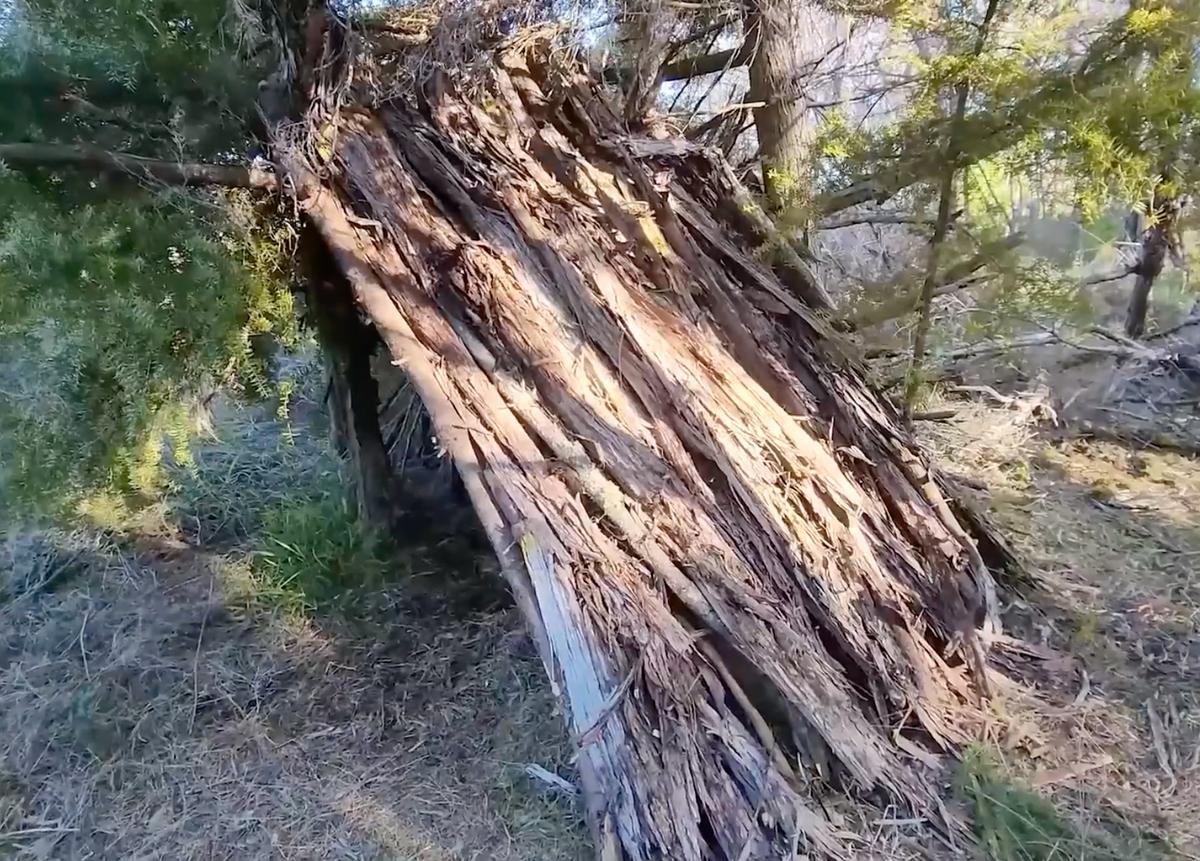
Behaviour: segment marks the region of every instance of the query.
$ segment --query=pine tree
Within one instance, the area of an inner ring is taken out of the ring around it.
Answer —
[[[265,392],[264,362],[255,351],[256,337],[268,333],[294,340],[297,322],[288,283],[293,230],[259,191],[276,187],[274,174],[253,164],[256,82],[264,74],[252,59],[253,46],[237,46],[224,8],[209,2],[54,2],[16,3],[0,38],[0,90],[6,99],[0,120],[0,344],[7,396],[0,400],[0,426],[14,453],[0,472],[0,497],[10,504],[57,512],[94,488],[151,493],[160,478],[161,439],[173,440],[176,458],[185,458],[192,403],[215,386],[229,385],[252,394]]]

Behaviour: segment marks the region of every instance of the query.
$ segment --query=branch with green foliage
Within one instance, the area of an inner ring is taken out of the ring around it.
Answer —
[[[1108,23],[1080,55],[1049,69],[1016,65],[1017,59],[1002,68],[979,67],[970,72],[977,88],[961,118],[915,115],[866,138],[857,153],[836,171],[843,179],[818,197],[817,210],[828,215],[864,203],[883,203],[915,184],[937,180],[942,174],[943,148],[929,143],[946,140],[956,126],[961,142],[953,167],[959,170],[1026,143],[1037,154],[1083,155],[1089,147],[1106,146],[1112,155],[1135,155],[1140,147],[1154,142],[1155,132],[1173,117],[1178,121],[1193,112],[1197,98],[1194,80],[1174,67],[1193,55],[1200,28],[1200,8],[1184,0],[1151,0]],[[1088,172],[1095,177],[1110,177],[1125,166],[1109,160],[1090,163]],[[1166,60],[1169,70],[1162,63],[1138,63],[1147,53]],[[945,75],[961,75],[966,70],[945,64]],[[936,88],[944,82],[934,79],[929,83]]]
[[[188,460],[187,441],[196,429],[192,407],[220,386],[260,397],[273,392],[260,346],[267,337],[294,344],[300,336],[290,288],[293,230],[267,195],[277,184],[273,173],[245,163],[253,138],[255,85],[262,75],[225,4],[198,0],[26,0],[0,36],[0,90],[5,98],[0,130],[0,190],[0,432],[6,452],[0,467],[0,499],[31,514],[59,514],[95,492],[151,493],[161,484],[163,459]]]

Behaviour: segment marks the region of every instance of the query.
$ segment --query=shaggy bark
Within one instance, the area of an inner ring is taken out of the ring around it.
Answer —
[[[889,406],[871,394],[826,327],[779,277],[747,251],[761,225],[746,217],[744,191],[722,159],[685,141],[632,138],[596,83],[576,68],[545,68],[538,53],[501,51],[487,85],[463,96],[444,76],[431,81],[417,104],[396,100],[370,110],[343,110],[333,157],[319,172],[280,134],[275,152],[367,315],[427,407],[439,441],[453,459],[567,712],[599,854],[604,858],[740,859],[785,857],[796,843],[833,856],[845,850],[837,828],[810,798],[807,787],[821,779],[939,820],[939,756],[973,737],[987,683],[976,625],[995,616],[994,587],[980,555]]]
[[[814,15],[796,0],[755,0],[746,6],[746,44],[754,46],[749,66],[749,101],[763,103],[753,111],[762,156],[763,182],[769,206],[774,212],[799,203],[800,193],[807,194],[812,185],[810,151],[814,130],[807,117],[806,79],[818,63],[824,45]]]
[[[1149,224],[1141,234],[1138,258],[1129,271],[1136,276],[1125,321],[1125,333],[1130,337],[1141,337],[1144,333],[1150,295],[1154,284],[1162,272],[1168,254],[1172,254],[1181,265],[1183,258],[1177,247],[1176,223],[1181,209],[1180,199],[1173,196],[1164,196],[1156,193],[1150,207],[1152,217]]]
[[[326,357],[329,376],[328,402],[336,444],[340,454],[348,460],[353,478],[353,497],[360,522],[379,527],[387,527],[394,518],[391,489],[392,471],[380,425],[380,409],[378,388],[371,369],[371,357],[378,342],[374,331],[360,320],[340,273],[323,271],[322,261],[317,260],[307,292],[309,314],[315,325]],[[308,238],[320,241],[318,237],[310,234]],[[307,255],[313,256],[311,246]]]

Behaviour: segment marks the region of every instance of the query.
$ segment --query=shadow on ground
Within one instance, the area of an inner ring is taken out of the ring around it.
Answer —
[[[36,858],[576,859],[588,856],[575,799],[526,776],[528,763],[572,779],[568,745],[540,664],[484,563],[447,568],[447,538],[362,553],[364,564],[386,563],[358,586],[335,595],[277,576],[321,570],[327,560],[308,565],[303,539],[284,550],[262,537],[288,542],[271,519],[288,506],[317,504],[307,490],[335,465],[322,451],[308,449],[273,422],[232,415],[180,485],[171,503],[120,540],[102,531],[9,533],[0,562],[0,855]]]

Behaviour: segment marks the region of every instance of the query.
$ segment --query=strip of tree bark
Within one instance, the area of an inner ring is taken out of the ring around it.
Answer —
[[[725,162],[686,142],[629,137],[623,119],[581,68],[558,65],[528,40],[497,54],[494,72],[463,95],[445,74],[428,80],[419,104],[396,100],[370,110],[342,111],[334,158],[318,172],[286,133],[274,145],[302,204],[396,362],[408,372],[462,478],[566,710],[601,858],[697,860],[784,856],[798,840],[805,851],[836,855],[846,850],[837,828],[808,794],[812,779],[871,794],[959,830],[939,812],[943,754],[970,740],[985,718],[980,699],[988,684],[975,624],[995,614],[994,584],[979,551],[892,411],[866,388],[859,372],[803,299],[745,248],[760,246],[761,225],[744,214],[746,194]]]

